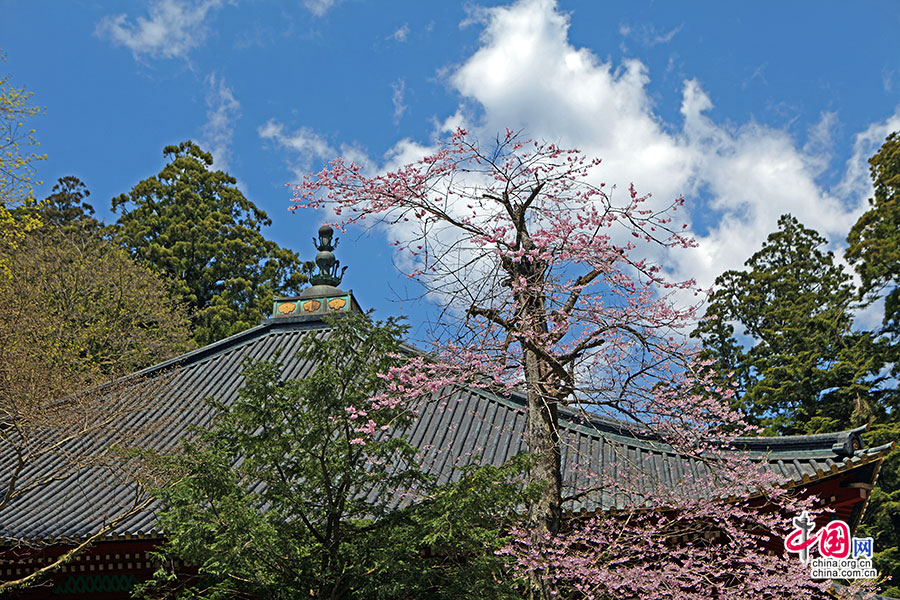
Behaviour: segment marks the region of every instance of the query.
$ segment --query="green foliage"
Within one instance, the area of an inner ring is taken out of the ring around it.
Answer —
[[[191,310],[195,341],[202,346],[258,324],[260,318],[269,312],[274,294],[294,292],[305,280],[297,254],[263,237],[260,228],[272,224],[265,213],[246,198],[236,186],[236,179],[224,172],[212,169],[212,156],[191,141],[163,149],[169,162],[158,175],[141,181],[130,192],[112,199],[112,210],[118,213],[117,233],[125,248],[143,263],[165,274],[172,282],[172,296]]]
[[[461,469],[460,480],[433,489],[424,499],[409,508],[393,513],[372,528],[362,546],[367,551],[363,557],[364,573],[352,597],[380,599],[421,598],[453,600],[459,598],[484,599],[522,598],[515,581],[495,553],[509,541],[502,534],[519,518],[523,503],[537,498],[536,490],[523,487],[523,476],[532,461],[528,455],[521,454],[500,467],[470,465]]]
[[[872,492],[861,528],[862,535],[872,536],[875,546],[874,565],[882,576],[891,576],[892,580],[889,587],[881,591],[886,596],[895,598],[900,597],[900,448],[896,447],[885,459],[882,465],[877,486]],[[867,446],[878,446],[900,440],[900,422],[896,420],[885,424],[874,425],[863,437]]]
[[[16,207],[11,213],[19,223],[33,223],[32,228],[44,225],[44,231],[62,230],[77,237],[104,237],[104,224],[94,217],[94,209],[85,199],[90,196],[90,192],[81,180],[73,176],[66,176],[58,179],[49,196],[39,202],[32,202]]]
[[[900,378],[900,131],[890,134],[878,152],[869,160],[875,195],[869,200],[871,208],[861,216],[850,232],[847,239],[849,245],[846,255],[861,277],[863,293],[871,302],[883,296],[885,305],[882,333],[888,346],[888,361],[893,364],[892,375]],[[875,564],[882,574],[892,576],[892,585],[883,592],[889,596],[900,596],[900,452],[896,448],[884,461],[879,479],[879,484],[872,494],[864,522],[866,534],[874,537],[876,549]],[[879,444],[900,441],[900,395],[895,388],[885,402],[891,409],[885,416],[886,423],[875,427],[868,435],[868,443]]]
[[[10,211],[14,207],[26,205],[33,200],[32,191],[35,173],[34,162],[46,159],[46,155],[38,154],[35,150],[39,145],[34,136],[34,130],[26,128],[26,122],[41,112],[40,108],[31,104],[32,93],[21,87],[13,86],[8,75],[0,75],[0,251],[13,250],[29,230],[37,226],[39,222],[32,219],[15,218]],[[9,276],[9,268],[0,256],[0,278]],[[0,50],[0,63],[5,62],[5,56]]]
[[[874,197],[869,200],[872,208],[861,216],[848,235],[847,257],[856,267],[862,277],[864,290],[868,291],[892,281],[900,280],[900,132],[894,132],[887,137],[885,143],[869,161],[874,187]]]
[[[500,598],[512,588],[498,583],[504,563],[491,552],[501,545],[500,529],[523,498],[519,485],[524,459],[503,468],[466,469],[457,483],[434,490],[415,464],[416,450],[401,436],[381,434],[382,427],[401,432],[411,417],[402,407],[371,408],[369,400],[380,388],[379,374],[399,364],[401,326],[397,322],[373,323],[366,315],[346,315],[333,320],[331,329],[307,338],[296,359],[303,364],[315,363],[315,370],[300,380],[284,380],[277,363],[249,362],[244,372],[245,384],[238,400],[231,407],[213,402],[219,418],[212,429],[202,430],[178,457],[166,459],[178,480],[159,491],[167,506],[159,520],[169,539],[160,556],[164,563],[152,581],[142,587],[143,595],[218,598],[248,595],[261,598]],[[176,558],[196,567],[196,576],[187,575],[170,566]],[[377,433],[373,436],[356,431],[370,418]],[[395,511],[398,500],[411,506]],[[347,408],[366,410],[365,417]]]
[[[847,273],[834,262],[833,253],[820,250],[827,241],[814,231],[804,227],[793,217],[786,215],[779,219],[779,228],[746,263],[747,271],[727,271],[718,278],[705,319],[692,334],[702,340],[704,353],[715,362],[713,367],[723,378],[737,384],[737,402],[757,424],[764,426],[771,433],[812,433],[846,428],[884,416],[878,374],[883,364],[883,349],[870,333],[853,331],[852,305],[856,292]],[[743,327],[737,335],[734,323]],[[749,349],[741,342],[749,338]]]
[[[0,75],[0,200],[0,204],[8,207],[10,202],[23,202],[32,197],[32,189],[35,173],[34,162],[46,159],[46,155],[39,154],[34,150],[40,145],[34,137],[34,130],[26,128],[26,121],[42,112],[40,108],[31,104],[32,93],[25,88],[12,85],[8,75]],[[5,62],[5,55],[0,51],[0,62]]]
[[[45,225],[29,232],[16,247],[0,251],[0,259],[10,266],[9,276],[0,280],[0,380],[4,402],[42,405],[46,402],[154,364],[191,348],[189,328],[184,311],[169,299],[166,285],[158,276],[137,264],[120,248],[102,238],[97,231]]]
[[[57,183],[53,186],[51,194],[35,207],[43,223],[58,227],[75,227],[99,230],[103,225],[93,217],[94,208],[84,200],[90,196],[90,192],[82,181],[74,176],[66,176],[58,179]]]
[[[869,161],[874,187],[874,197],[870,199],[871,208],[861,216],[850,232],[847,239],[849,246],[846,253],[848,260],[854,265],[862,280],[864,292],[873,299],[881,295],[885,297],[884,332],[890,338],[892,351],[891,360],[894,364],[894,376],[900,376],[900,132],[894,132],[888,136],[880,149]],[[900,410],[900,403],[895,400],[897,409]]]

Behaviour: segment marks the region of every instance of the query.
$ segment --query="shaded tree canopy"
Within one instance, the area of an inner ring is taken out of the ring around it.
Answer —
[[[775,433],[809,433],[839,429],[865,421],[877,412],[880,394],[878,373],[883,364],[881,347],[870,333],[853,331],[852,308],[856,293],[850,277],[834,260],[833,254],[822,249],[827,241],[816,232],[805,227],[794,217],[785,214],[778,221],[779,228],[746,263],[747,271],[727,271],[717,278],[706,317],[692,334],[701,339],[706,356],[715,361],[713,368],[724,379],[737,383],[737,402],[756,423]]]
[[[142,263],[166,275],[172,283],[172,297],[190,308],[195,341],[202,346],[255,325],[270,310],[273,294],[294,292],[306,280],[300,260],[294,252],[266,239],[260,229],[271,224],[271,220],[236,187],[236,180],[225,172],[211,169],[213,162],[212,156],[190,140],[175,146],[167,146],[163,151],[169,162],[159,174],[141,181],[130,192],[112,199],[112,210],[119,214],[116,226],[117,234],[125,248]]]

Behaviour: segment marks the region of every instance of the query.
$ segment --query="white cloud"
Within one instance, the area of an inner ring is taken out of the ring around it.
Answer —
[[[264,139],[272,141],[280,148],[291,152],[294,158],[291,162],[292,168],[298,180],[307,173],[314,160],[325,160],[333,158],[337,155],[336,151],[331,147],[323,137],[307,127],[302,127],[292,132],[285,132],[283,124],[274,119],[270,119],[267,123],[258,128],[258,134]]]
[[[240,116],[240,104],[235,98],[232,90],[226,84],[223,78],[212,74],[206,78],[207,90],[206,100],[207,108],[207,121],[202,128],[201,137],[202,145],[213,155],[215,162],[215,167],[220,170],[226,170],[230,161],[235,122]]]
[[[634,38],[640,43],[646,46],[653,46],[670,42],[682,29],[684,25],[680,25],[666,32],[659,32],[653,24],[643,24],[637,28],[624,23],[619,26],[619,32],[621,36]]]
[[[342,0],[304,0],[303,3],[306,8],[317,17],[323,16],[332,8],[338,5]]]
[[[686,194],[689,199],[694,191],[705,189],[710,197],[707,203],[696,203],[692,216],[697,219],[706,210],[713,210],[718,219],[705,236],[698,236],[699,249],[681,258],[678,272],[695,276],[706,287],[724,270],[741,268],[743,262],[760,247],[767,235],[776,229],[777,218],[784,213],[791,213],[807,226],[835,239],[844,236],[858,215],[854,207],[848,207],[835,195],[821,188],[816,182],[822,167],[815,157],[805,154],[786,132],[751,123],[732,131],[713,122],[703,113],[711,107],[709,99],[696,82],[687,82],[682,109],[685,121],[682,137],[686,151],[691,154],[691,173]]]
[[[393,115],[395,124],[399,122],[408,107],[404,102],[405,90],[405,81],[402,79],[398,79],[397,81],[391,84],[392,92],[392,100],[394,111]]]
[[[807,140],[802,149],[804,155],[813,161],[814,166],[818,167],[820,172],[824,172],[832,160],[834,144],[834,134],[839,125],[837,113],[832,111],[821,112],[820,119],[809,130]]]
[[[884,68],[882,71],[882,83],[884,91],[891,94],[894,90],[900,70],[895,70]]]
[[[632,181],[640,192],[651,192],[657,207],[680,195],[685,195],[691,228],[704,233],[697,236],[701,248],[662,258],[679,277],[692,276],[707,287],[722,270],[740,267],[774,229],[779,215],[789,212],[838,244],[861,212],[859,190],[847,196],[843,188],[851,182],[866,187],[859,177],[849,175],[859,161],[857,157],[848,166],[848,183],[833,190],[823,188],[817,181],[826,165],[836,115],[825,113],[804,147],[784,131],[753,122],[738,126],[717,123],[707,116],[714,103],[694,79],[683,84],[682,123],[666,123],[654,110],[647,88],[651,76],[642,62],[630,58],[618,66],[601,60],[587,49],[573,47],[568,40],[569,16],[560,12],[553,0],[522,0],[512,5],[487,9],[478,14],[485,25],[480,47],[449,79],[468,104],[481,108],[475,128],[484,140],[507,127],[527,131],[529,135],[577,148],[604,160],[599,170],[602,179],[624,191]],[[621,35],[639,37],[646,43],[664,43],[677,33],[678,29],[662,33],[621,25]],[[858,156],[868,156],[870,144]]]
[[[890,133],[896,131],[900,131],[900,104],[894,114],[882,121],[871,124],[867,129],[857,134],[854,139],[853,153],[847,163],[844,176],[837,188],[837,192],[844,197],[853,199],[857,204],[860,211],[868,209],[868,200],[872,195],[873,191],[870,178],[868,159],[875,154]]]
[[[651,206],[661,208],[683,194],[687,201],[685,218],[700,248],[656,255],[675,278],[693,277],[706,288],[726,269],[738,269],[758,249],[785,212],[829,238],[833,248],[840,247],[849,228],[861,214],[871,190],[865,163],[889,131],[900,128],[900,113],[858,135],[843,181],[829,190],[818,181],[829,163],[837,114],[823,113],[803,144],[786,131],[751,121],[744,124],[717,123],[709,115],[714,102],[696,79],[683,82],[680,122],[666,123],[656,111],[647,89],[651,74],[641,60],[629,59],[617,64],[603,61],[587,49],[573,47],[568,38],[569,16],[560,12],[554,0],[522,0],[509,6],[472,9],[465,24],[477,22],[484,26],[478,50],[446,76],[449,83],[463,98],[456,112],[434,127],[438,134],[462,125],[486,141],[509,128],[602,158],[597,179],[615,187],[613,201],[634,183],[639,193],[652,193]],[[366,161],[376,169],[391,169],[424,156],[432,148],[412,140],[401,140],[382,161]],[[323,157],[331,151],[311,130],[300,130],[299,154]],[[652,41],[662,43],[676,34],[678,30],[653,35]],[[633,26],[621,25],[622,35],[635,35]],[[393,240],[405,234],[394,229],[388,234]]]
[[[410,29],[407,23],[404,23],[401,27],[395,30],[388,38],[401,43],[407,42],[410,31]]]
[[[202,0],[194,2],[187,0],[153,0],[149,7],[149,18],[137,17],[134,24],[129,23],[127,14],[105,17],[97,24],[96,35],[110,38],[115,44],[124,46],[130,49],[136,58],[145,55],[152,57],[171,58],[186,57],[190,50],[201,45],[205,39],[207,31],[206,23],[210,12],[221,7],[224,0]]]

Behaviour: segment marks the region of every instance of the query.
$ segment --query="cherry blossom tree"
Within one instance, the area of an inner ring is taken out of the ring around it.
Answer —
[[[595,181],[600,161],[550,143],[524,140],[511,130],[486,148],[460,129],[434,153],[390,172],[369,177],[361,166],[337,159],[296,186],[293,209],[330,207],[344,225],[380,222],[407,256],[409,272],[444,309],[445,330],[433,340],[440,362],[419,357],[386,375],[386,392],[372,400],[373,407],[419,400],[449,385],[520,386],[527,397],[527,447],[533,458],[529,479],[540,484],[540,499],[529,507],[516,541],[506,549],[530,584],[531,597],[550,598],[563,589],[586,598],[627,597],[655,598],[696,597],[751,597],[753,590],[767,589],[761,597],[785,597],[811,588],[807,578],[761,551],[759,534],[771,534],[784,525],[783,512],[810,506],[784,493],[772,475],[734,451],[732,439],[749,430],[741,415],[717,399],[728,393],[706,394],[684,334],[695,319],[700,292],[693,281],[674,281],[650,258],[655,250],[690,248],[695,243],[672,218],[684,201],[681,197],[662,205],[632,187],[622,194]],[[706,476],[697,481],[649,482],[637,464],[632,477],[590,472],[574,490],[566,487],[561,471],[560,406],[613,416],[706,467]],[[618,494],[627,499],[625,511],[564,521],[567,504],[595,493]],[[736,560],[740,569],[723,566]]]

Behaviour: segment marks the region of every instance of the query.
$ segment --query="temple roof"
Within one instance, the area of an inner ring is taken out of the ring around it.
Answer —
[[[316,365],[294,357],[306,335],[327,335],[328,327],[317,315],[284,314],[267,319],[256,327],[128,377],[109,388],[108,401],[117,404],[145,382],[155,381],[154,400],[127,414],[125,426],[141,432],[135,445],[164,451],[176,449],[189,434],[192,426],[207,426],[215,415],[205,399],[212,397],[228,405],[236,400],[242,383],[242,366],[246,359],[277,360],[283,364],[285,378],[303,378]],[[498,465],[524,450],[525,400],[514,393],[503,397],[483,390],[456,389],[448,396],[424,406],[405,434],[420,452],[422,467],[443,483],[459,475],[455,466],[476,462]],[[101,467],[85,466],[28,493],[0,512],[0,539],[60,540],[85,538],[122,511],[133,498],[133,486]],[[707,466],[683,457],[626,422],[564,409],[560,411],[564,486],[571,491],[585,488],[584,472],[616,473],[636,468],[649,480],[675,483],[681,478],[708,473]],[[891,447],[863,448],[858,429],[830,434],[766,438],[741,438],[738,443],[757,460],[765,461],[790,485],[807,485],[812,482],[839,481],[841,487],[872,488],[881,459]],[[116,525],[110,537],[158,537],[154,504]],[[582,498],[572,506],[572,511],[618,509],[628,505],[628,499],[612,493],[600,492]],[[78,438],[65,448],[70,455],[88,455],[108,446],[114,435]],[[48,462],[30,466],[20,475],[23,482],[51,474],[59,465]],[[856,500],[846,517],[858,522],[864,503]],[[1,473],[0,485],[4,485],[9,475]],[[357,306],[350,292],[348,306]]]

